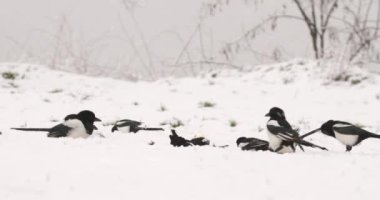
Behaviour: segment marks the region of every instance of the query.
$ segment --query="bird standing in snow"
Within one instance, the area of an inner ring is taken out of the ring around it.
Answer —
[[[131,133],[136,133],[141,130],[152,131],[164,131],[164,129],[162,128],[155,128],[141,127],[142,123],[137,121],[126,119],[122,119],[124,120],[120,120],[115,123],[111,130],[112,132],[117,131],[128,133],[133,132]]]
[[[351,124],[347,122],[341,121],[329,120],[322,125],[320,129],[323,134],[336,138],[339,141],[346,146],[346,151],[351,151],[352,147],[359,144],[362,141],[369,138],[380,138],[380,135],[367,131]]]
[[[96,121],[101,121],[101,120],[97,118],[93,112],[88,110],[83,110],[85,111],[82,111],[77,114],[71,114],[66,116],[65,118],[65,122],[62,123],[55,126],[51,128],[11,128],[15,130],[28,131],[39,131],[48,132],[48,137],[63,137],[82,138],[86,138],[91,135],[96,128],[94,125],[95,120]]]
[[[269,121],[267,123],[268,134],[269,140],[269,149],[275,152],[282,153],[291,153],[295,152],[295,144],[298,144],[302,150],[302,145],[311,147],[315,148],[319,148],[323,150],[327,150],[327,149],[311,143],[306,141],[299,137],[299,135],[297,131],[293,129],[287,121],[283,110],[277,107],[273,107],[265,116],[270,117]]]

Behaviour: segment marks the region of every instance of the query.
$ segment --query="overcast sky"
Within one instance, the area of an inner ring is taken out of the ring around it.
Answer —
[[[122,6],[121,0],[0,0],[0,62],[34,60],[38,62],[48,62],[56,45],[56,39],[59,35],[64,38],[72,38],[75,43],[75,48],[82,48],[84,52],[90,52],[97,64],[111,65],[116,68],[121,63],[137,63],[131,40],[144,55],[143,35],[151,54],[156,63],[172,63],[176,61],[186,43],[192,35],[200,20],[202,4],[206,0],[150,0],[140,1],[139,7],[134,10],[136,24]],[[290,0],[268,0],[258,6],[244,4],[240,1],[234,1],[220,13],[213,17],[208,17],[203,20],[202,27],[203,51],[210,56],[218,53],[223,45],[241,36],[243,32],[261,21],[270,14],[277,10],[281,10],[283,4]],[[312,55],[312,51],[305,24],[301,22],[292,22],[284,20],[278,23],[278,32],[267,31],[259,36],[253,44],[255,50],[261,53],[271,55],[275,49],[281,50],[284,58],[307,57]],[[196,35],[191,42],[193,54],[199,53],[200,49],[200,35]],[[254,61],[248,56],[239,60],[243,63],[250,64],[261,60]],[[299,14],[293,5],[287,7],[288,12]],[[64,34],[59,28],[65,20]],[[132,64],[131,68],[140,66]]]

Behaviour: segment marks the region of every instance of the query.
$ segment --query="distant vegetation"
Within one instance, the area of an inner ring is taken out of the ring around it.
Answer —
[[[3,72],[2,75],[3,78],[9,80],[15,80],[18,76],[18,74],[14,72]]]
[[[183,126],[184,126],[184,124],[180,119],[174,118],[174,119],[167,121],[161,122],[160,125],[162,126],[166,125],[170,125],[171,128],[177,128]]]
[[[230,120],[229,122],[229,126],[232,127],[236,127],[237,126],[237,122],[234,120]]]
[[[199,103],[199,107],[204,108],[208,108],[215,107],[216,104],[212,102],[208,101],[204,101]]]
[[[291,0],[289,1],[280,1],[279,4],[282,4],[282,10],[273,10],[269,16],[250,28],[239,38],[226,44],[222,52],[227,59],[232,57],[242,51],[248,51],[257,52],[257,50],[252,48],[251,42],[267,31],[276,31],[279,23],[285,20],[299,21],[305,25],[307,30],[302,33],[310,37],[309,41],[314,53],[314,59],[334,60],[336,62],[347,64],[369,62],[373,62],[380,63],[379,39],[380,37],[380,1],[366,0],[355,1],[349,0]],[[223,8],[229,6],[233,2],[228,0],[212,0],[207,5],[209,11],[209,15],[216,16],[218,12],[223,12]],[[265,1],[250,0],[246,1],[247,6],[253,5],[253,7],[260,9],[260,5],[265,3]],[[280,50],[275,50],[271,56],[275,60],[279,60],[284,52]],[[299,13],[289,13],[290,8],[296,8]]]

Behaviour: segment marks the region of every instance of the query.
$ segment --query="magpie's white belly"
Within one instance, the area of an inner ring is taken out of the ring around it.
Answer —
[[[130,131],[130,126],[124,126],[122,127],[118,127],[118,130],[123,133],[129,133]]]
[[[352,146],[356,144],[358,140],[358,135],[352,135],[342,134],[336,131],[334,131],[335,135],[335,138],[339,141],[345,145],[347,145]]]
[[[274,151],[280,147],[282,143],[283,140],[268,131],[269,147],[270,149]],[[282,148],[276,152],[281,154],[285,153],[293,153],[296,151],[290,146],[282,146]]]
[[[249,144],[250,143],[246,143],[243,142],[239,143],[238,147],[241,148],[242,148]]]
[[[278,151],[276,152],[282,154],[285,153],[293,153],[296,151],[290,146],[284,146]]]
[[[68,137],[75,138],[86,138],[90,136],[89,133],[88,135],[85,129],[83,130],[74,130],[76,129],[69,131],[68,136]]]
[[[271,133],[268,130],[268,135],[269,145],[270,149],[275,150],[281,146],[282,140],[275,135]]]
[[[64,123],[67,126],[73,128],[68,132],[67,137],[76,138],[85,138],[89,137],[89,135],[86,130],[83,124],[80,120],[74,119],[73,120],[69,120]]]

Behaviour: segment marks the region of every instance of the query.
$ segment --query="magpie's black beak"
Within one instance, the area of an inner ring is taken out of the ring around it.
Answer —
[[[93,129],[96,130],[98,130],[98,128],[94,125],[93,124]]]
[[[267,117],[271,116],[270,115],[270,113],[268,113],[264,116]]]
[[[96,116],[94,121],[100,121],[98,122],[102,121],[98,118]]]
[[[119,129],[117,127],[116,125],[112,127],[111,132],[113,132]]]

